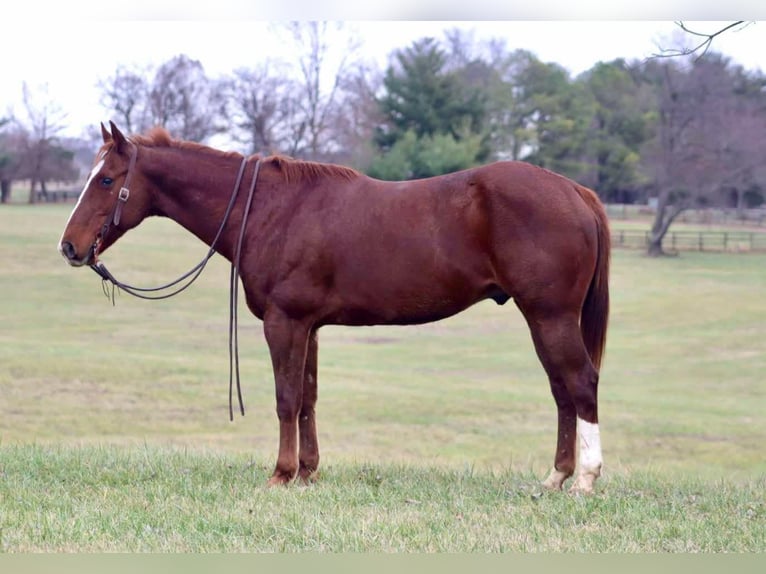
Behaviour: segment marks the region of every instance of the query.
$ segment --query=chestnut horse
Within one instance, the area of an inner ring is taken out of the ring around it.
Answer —
[[[57,247],[71,266],[93,265],[107,248],[148,216],[168,216],[232,262],[241,245],[238,269],[249,310],[262,321],[273,365],[280,447],[270,485],[313,479],[320,463],[316,427],[318,329],[324,325],[410,325],[442,320],[488,298],[503,306],[511,297],[527,321],[539,360],[546,371],[558,411],[558,438],[553,468],[543,485],[558,490],[575,471],[576,448],[579,436],[579,472],[570,490],[590,493],[602,467],[597,405],[598,373],[605,345],[609,303],[610,234],[605,210],[594,192],[556,173],[521,162],[501,162],[431,178],[402,182],[379,181],[349,168],[276,156],[251,158],[172,138],[158,127],[144,135],[125,137],[112,122],[108,131],[102,124],[103,141],[88,180]],[[255,192],[231,199],[239,184]],[[246,232],[238,241],[245,220]]]

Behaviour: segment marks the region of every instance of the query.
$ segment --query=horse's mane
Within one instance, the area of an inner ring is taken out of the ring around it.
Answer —
[[[144,134],[137,134],[131,135],[129,139],[133,141],[137,144],[149,147],[171,147],[178,140],[173,140],[168,131],[161,127],[153,127]]]
[[[263,160],[271,163],[281,172],[287,183],[291,183],[301,181],[312,181],[324,177],[334,177],[346,180],[351,180],[360,177],[361,173],[352,168],[333,164],[299,160],[280,155],[277,155],[268,157]]]
[[[351,180],[361,175],[358,171],[348,167],[333,164],[299,160],[283,155],[272,155],[262,160],[270,163],[281,172],[287,183],[303,181],[314,181],[319,178],[326,177],[335,177],[347,180]],[[222,157],[241,156],[238,152],[225,152],[195,142],[173,139],[167,130],[161,127],[153,127],[144,134],[134,135],[129,138],[139,145],[150,147],[169,147],[218,154]]]
[[[167,147],[197,151],[203,151],[208,153],[217,154],[223,157],[242,156],[239,153],[222,151],[199,143],[172,138],[168,131],[161,127],[155,127],[148,130],[145,134],[131,135],[130,140],[134,141],[136,144],[148,147]]]

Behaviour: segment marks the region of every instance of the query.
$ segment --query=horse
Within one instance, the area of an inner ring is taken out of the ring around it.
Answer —
[[[279,436],[278,455],[268,486],[316,481],[320,458],[316,426],[318,331],[323,326],[416,325],[445,319],[487,298],[501,305],[512,299],[527,322],[535,350],[548,379],[558,415],[558,433],[553,467],[541,485],[559,491],[580,466],[569,492],[591,493],[603,467],[597,403],[599,372],[605,348],[609,309],[610,231],[605,209],[594,191],[552,171],[520,161],[500,161],[439,176],[406,181],[381,181],[348,167],[273,155],[247,156],[173,138],[162,127],[127,137],[111,122],[108,128],[101,124],[103,140],[86,183],[61,236],[57,249],[72,267],[90,265],[125,233],[149,216],[169,217],[236,265],[249,311],[262,322],[273,368]],[[236,190],[249,182],[250,196],[236,196]]]

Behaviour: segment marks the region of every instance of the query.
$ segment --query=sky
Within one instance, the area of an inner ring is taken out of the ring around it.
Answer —
[[[635,18],[636,14],[599,9],[594,0],[558,4],[553,0],[536,0],[536,10],[508,12],[482,0],[463,2],[421,0],[407,3],[391,0],[380,10],[371,2],[365,12],[353,9],[346,0],[339,9],[336,1],[283,0],[279,3],[254,0],[220,0],[196,4],[198,8],[190,9],[191,2],[162,1],[133,0],[128,9],[118,7],[120,3],[78,1],[31,0],[11,3],[10,25],[4,25],[0,38],[0,117],[12,110],[19,116],[25,115],[21,103],[23,82],[38,94],[47,88],[48,97],[65,112],[67,128],[62,135],[76,136],[110,117],[100,104],[97,83],[113,74],[119,65],[157,65],[181,53],[200,61],[209,77],[227,74],[240,67],[252,67],[283,52],[287,44],[273,34],[273,21],[295,19],[329,19],[346,21],[346,28],[355,30],[362,42],[359,55],[384,69],[391,53],[427,35],[442,39],[446,30],[457,27],[472,32],[476,39],[504,38],[509,51],[519,48],[530,50],[545,62],[557,62],[575,76],[599,61],[609,61],[615,58],[644,59],[664,48],[675,46],[680,31],[673,21],[679,14],[663,14],[666,4],[647,0],[641,6],[660,5],[648,19]],[[766,69],[766,20],[717,37],[712,47],[747,69]],[[716,21],[708,21],[695,4],[686,23],[693,29],[710,33],[729,21],[726,14],[714,14]],[[579,19],[574,19],[567,6],[577,3]],[[464,7],[469,5],[477,8],[466,17]],[[738,0],[731,0],[727,4],[736,9]],[[620,2],[615,0],[608,5],[620,7]],[[753,13],[750,18],[755,19],[762,14]]]

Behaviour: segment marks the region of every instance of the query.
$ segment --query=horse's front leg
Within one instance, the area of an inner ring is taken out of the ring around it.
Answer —
[[[313,480],[319,464],[319,449],[316,429],[315,408],[318,395],[317,377],[318,355],[318,342],[316,328],[310,332],[304,371],[302,403],[299,416],[299,477],[305,482]]]
[[[298,446],[298,417],[303,403],[303,383],[310,328],[304,322],[290,318],[279,309],[271,309],[264,318],[264,332],[270,351],[275,379],[276,395],[276,408],[279,421],[279,451],[275,469],[269,481],[270,486],[289,483],[295,477],[299,469]]]

